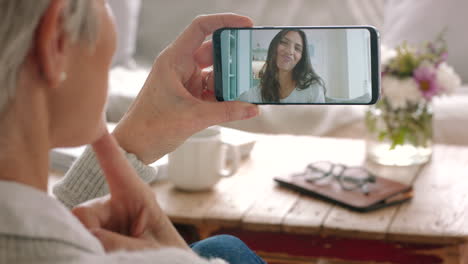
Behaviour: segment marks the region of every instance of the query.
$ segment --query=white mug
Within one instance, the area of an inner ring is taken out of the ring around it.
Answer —
[[[228,144],[221,141],[221,130],[217,127],[211,127],[195,134],[191,137],[173,152],[168,155],[168,179],[173,183],[176,188],[189,191],[198,191],[210,189],[222,178],[231,176],[237,172],[240,161],[240,154],[237,146]],[[228,168],[227,163],[228,163],[227,156],[228,152],[232,153],[229,157],[233,157]]]

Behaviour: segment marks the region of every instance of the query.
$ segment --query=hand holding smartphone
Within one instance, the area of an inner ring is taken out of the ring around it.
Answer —
[[[379,35],[375,28],[368,26],[334,26],[330,27],[264,27],[242,28],[222,28],[213,33],[215,94],[218,101],[233,101],[238,100],[256,104],[375,104],[379,98],[380,84],[379,51]]]

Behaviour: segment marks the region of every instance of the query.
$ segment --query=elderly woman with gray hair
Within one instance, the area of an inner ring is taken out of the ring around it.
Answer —
[[[152,178],[152,172],[145,164],[151,163],[174,149],[192,134],[208,126],[223,122],[250,118],[258,114],[256,106],[241,102],[215,102],[211,83],[203,85],[207,72],[202,70],[212,64],[211,42],[203,40],[214,30],[221,27],[240,27],[251,26],[250,19],[230,13],[197,17],[176,40],[159,55],[143,88],[129,111],[111,135],[106,130],[103,118],[103,112],[107,91],[108,72],[116,42],[114,26],[105,0],[0,0],[0,65],[0,263],[226,263],[264,263],[237,238],[220,236],[196,243],[190,248],[180,236],[158,204],[152,191],[144,181]],[[62,203],[47,195],[48,175],[48,151],[55,147],[75,146],[88,143],[92,145],[54,189],[54,193]]]

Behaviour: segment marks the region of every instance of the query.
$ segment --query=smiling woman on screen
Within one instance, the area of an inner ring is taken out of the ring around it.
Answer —
[[[260,81],[259,86],[253,88],[240,95],[239,100],[248,102],[265,103],[325,103],[325,89],[323,81],[316,73],[311,64],[309,56],[307,39],[305,34],[302,30],[294,29],[284,29],[275,35],[269,46],[268,50],[267,59],[259,73]]]

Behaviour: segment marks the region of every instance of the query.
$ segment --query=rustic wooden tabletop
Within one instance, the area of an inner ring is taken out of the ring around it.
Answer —
[[[177,190],[168,182],[159,182],[153,185],[158,200],[165,211],[175,223],[188,224],[196,226],[202,238],[224,229],[288,234],[309,235],[316,237],[336,237],[345,239],[365,241],[386,241],[390,243],[414,243],[428,245],[441,245],[418,248],[418,250],[433,249],[445,251],[439,255],[459,257],[458,247],[466,242],[468,233],[468,148],[445,145],[435,145],[432,161],[424,166],[396,167],[382,166],[365,162],[365,141],[359,140],[280,135],[261,135],[258,139],[249,159],[245,160],[237,174],[230,178],[223,179],[210,191],[191,193]],[[368,213],[358,213],[279,187],[273,180],[273,176],[302,171],[309,162],[325,160],[351,165],[363,165],[378,175],[408,184],[414,184],[414,198],[406,203]]]
[[[343,263],[334,261],[340,259],[349,262],[417,264],[422,263],[467,263],[466,243],[468,236],[468,147],[445,145],[435,145],[432,161],[423,166],[397,167],[381,166],[365,161],[365,142],[358,139],[345,139],[282,135],[259,135],[249,158],[243,161],[240,169],[234,176],[221,180],[211,191],[197,192],[186,192],[175,189],[169,181],[153,182],[152,187],[161,206],[174,223],[194,225],[201,238],[220,233],[230,233],[239,237],[271,263]],[[309,162],[325,160],[351,165],[363,165],[378,175],[414,186],[414,196],[412,200],[403,204],[367,213],[357,213],[332,204],[279,187],[272,179],[276,176],[302,171]],[[61,173],[51,172],[51,186],[61,177]],[[332,262],[310,262],[322,258],[335,260]]]

